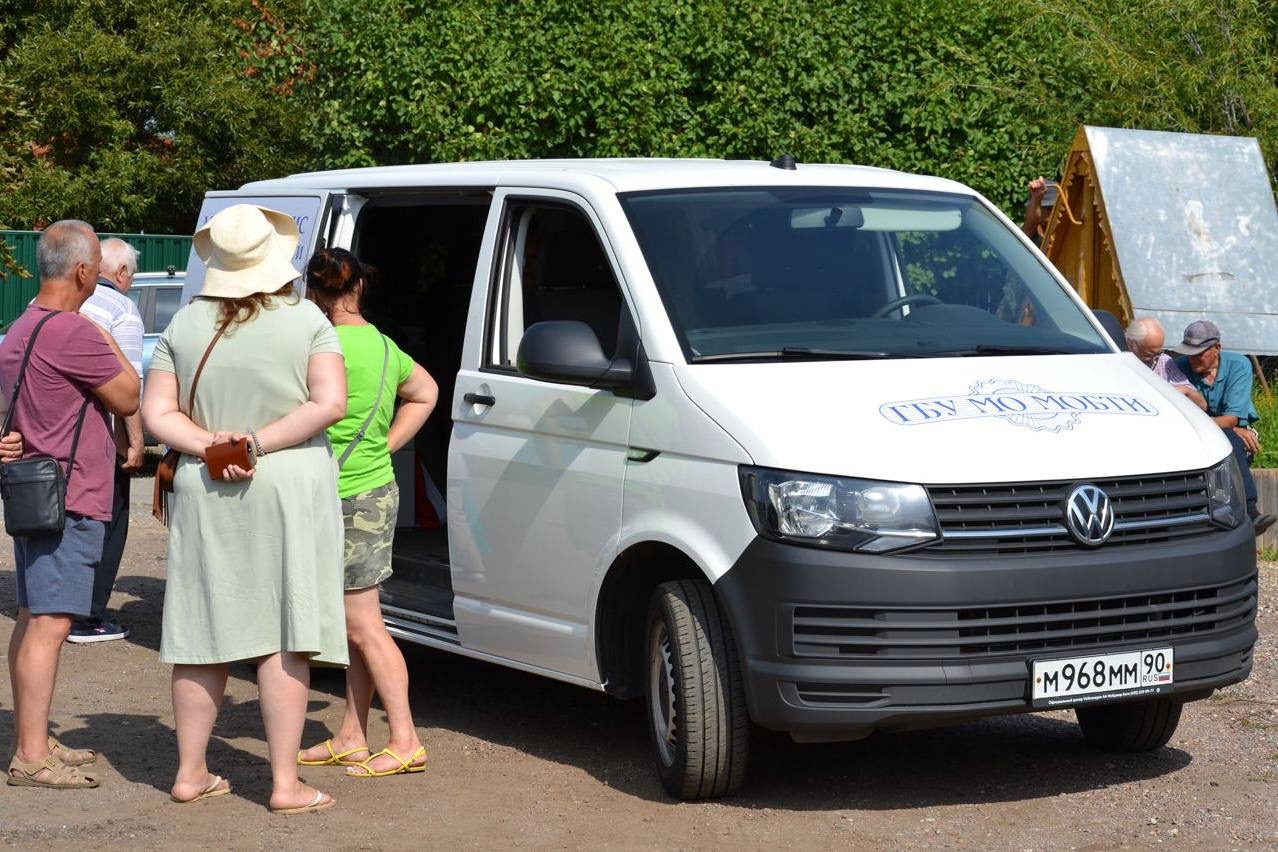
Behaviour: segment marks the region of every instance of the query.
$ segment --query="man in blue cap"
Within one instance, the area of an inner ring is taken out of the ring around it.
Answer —
[[[1259,448],[1258,438],[1253,426],[1259,418],[1252,400],[1252,367],[1243,354],[1222,351],[1220,328],[1208,320],[1199,320],[1190,324],[1185,330],[1182,342],[1170,350],[1178,355],[1176,364],[1204,398],[1207,404],[1206,412],[1215,421],[1231,444],[1242,475],[1248,513],[1258,536],[1274,524],[1278,517],[1272,514],[1259,512],[1256,486],[1250,471],[1250,462]]]

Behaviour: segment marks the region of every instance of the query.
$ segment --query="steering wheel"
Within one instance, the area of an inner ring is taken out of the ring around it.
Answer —
[[[894,311],[905,306],[915,304],[943,304],[942,300],[927,294],[913,294],[891,300],[869,316],[872,318],[882,318]]]

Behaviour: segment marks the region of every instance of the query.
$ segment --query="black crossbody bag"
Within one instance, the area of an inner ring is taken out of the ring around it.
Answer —
[[[46,456],[35,456],[0,465],[0,491],[6,530],[10,536],[36,536],[62,533],[65,525],[67,488],[73,469],[73,464],[90,398],[85,400],[78,417],[65,474],[58,459]],[[27,345],[3,423],[0,427],[0,436],[9,434],[29,361],[38,335],[43,326],[59,312],[54,311],[39,322],[33,331]]]

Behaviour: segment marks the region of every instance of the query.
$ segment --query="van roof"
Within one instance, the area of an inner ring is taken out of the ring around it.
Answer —
[[[546,159],[387,166],[295,174],[289,177],[246,184],[241,190],[260,192],[284,192],[308,189],[346,191],[422,187],[533,186],[545,188],[579,189],[585,184],[606,184],[615,192],[722,186],[833,186],[895,188],[969,193],[973,191],[955,181],[865,166],[798,163],[795,170],[776,168],[763,161],[696,159]]]

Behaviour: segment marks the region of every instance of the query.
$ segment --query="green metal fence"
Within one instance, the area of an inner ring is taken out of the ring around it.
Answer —
[[[8,243],[18,264],[28,272],[31,277],[23,278],[10,269],[0,280],[0,329],[4,328],[21,314],[38,289],[36,273],[36,246],[41,232],[29,231],[0,231],[0,238]],[[146,234],[100,234],[101,238],[116,237],[124,239],[139,250],[139,272],[165,271],[170,265],[185,271],[192,242],[191,236],[150,235]]]

